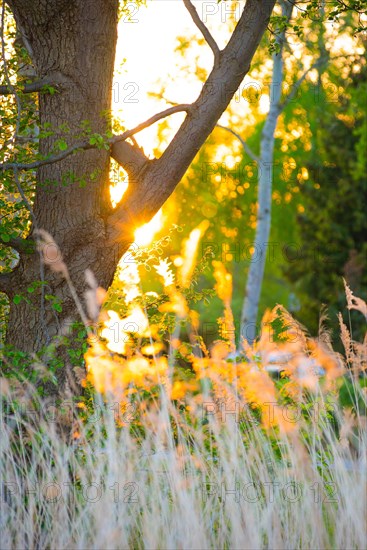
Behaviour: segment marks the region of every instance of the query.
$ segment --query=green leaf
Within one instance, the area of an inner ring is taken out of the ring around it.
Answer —
[[[22,300],[22,296],[18,294],[13,297],[13,303],[15,304],[19,304]]]
[[[68,146],[65,140],[59,140],[57,141],[57,145],[59,149],[59,150],[64,151],[68,148]]]
[[[60,303],[59,302],[55,302],[51,304],[52,309],[53,309],[57,312],[62,312],[62,307]]]

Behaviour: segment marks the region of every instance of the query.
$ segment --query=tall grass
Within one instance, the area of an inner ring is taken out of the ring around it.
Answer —
[[[235,403],[225,409],[206,401],[203,408],[192,406],[189,419],[166,397],[163,388],[160,403],[151,406],[148,414],[136,416],[136,407],[119,414],[124,422],[116,424],[116,407],[110,402],[99,402],[94,418],[85,424],[79,423],[72,442],[62,435],[50,418],[50,413],[33,418],[30,410],[6,419],[2,427],[1,458],[2,501],[1,526],[1,549],[38,548],[119,549],[124,548],[235,549],[280,548],[365,548],[366,476],[366,433],[362,417],[357,414],[346,416],[339,406],[334,407],[332,419],[314,410],[306,422],[297,422],[297,430],[266,433],[248,409],[247,403],[236,395],[236,402],[244,417],[228,414]]]
[[[2,379],[2,429],[0,453],[1,483],[1,549],[252,549],[283,549],[366,548],[366,436],[365,349],[352,341],[348,329],[342,324],[346,361],[332,351],[327,332],[321,331],[319,340],[310,339],[282,308],[266,313],[261,340],[236,352],[232,336],[218,341],[208,353],[202,341],[198,352],[175,340],[168,355],[159,344],[157,332],[143,322],[141,338],[112,352],[103,341],[92,342],[86,357],[88,372],[84,385],[95,387],[88,400],[68,398],[54,408],[40,398],[30,384]],[[169,305],[162,309],[183,317],[188,314],[171,277],[166,276]],[[225,274],[217,263],[217,290],[225,304],[224,319],[231,325],[228,290],[219,285]],[[172,364],[177,348],[191,365],[190,374],[178,378],[179,364]],[[361,309],[363,305],[349,294],[348,306]],[[281,374],[274,377],[269,373],[279,370]]]

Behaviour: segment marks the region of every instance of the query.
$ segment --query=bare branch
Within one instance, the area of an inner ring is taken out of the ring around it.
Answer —
[[[190,104],[182,104],[180,105],[173,106],[151,117],[131,130],[128,130],[122,134],[117,136],[112,137],[109,141],[112,144],[122,141],[124,141],[130,137],[150,126],[162,119],[179,112],[190,112],[192,105]]]
[[[230,128],[219,124],[217,124],[217,127],[222,129],[230,133],[239,140],[244,150],[252,160],[256,162],[260,162],[259,158],[252,150],[239,134]]]
[[[126,141],[114,143],[111,149],[111,157],[115,160],[125,169],[129,177],[129,183],[133,182],[137,183],[139,175],[145,167],[150,161],[145,155],[143,151],[136,143],[132,145]]]
[[[220,50],[215,40],[209,30],[199,16],[196,9],[190,0],[183,0],[184,4],[190,15],[194,23],[198,28],[202,34],[207,43],[213,52],[215,61],[219,61],[220,54]]]
[[[9,170],[13,169],[24,170],[33,170],[43,166],[58,162],[66,158],[78,150],[85,150],[98,148],[97,144],[91,144],[87,139],[76,143],[69,148],[45,159],[32,162],[33,163],[6,163],[0,164],[0,170]],[[106,140],[106,143],[113,145],[119,142],[123,142],[135,134],[141,131],[162,119],[175,113],[182,112],[189,112],[191,108],[191,104],[183,104],[181,105],[173,106],[157,114],[130,130],[125,131],[123,134],[115,136]]]
[[[20,85],[16,90],[17,85],[13,86],[5,85],[0,85],[0,95],[14,95],[17,93],[32,93],[37,92],[44,91],[45,86],[51,86],[56,87],[57,84],[51,79],[47,77],[30,83]]]

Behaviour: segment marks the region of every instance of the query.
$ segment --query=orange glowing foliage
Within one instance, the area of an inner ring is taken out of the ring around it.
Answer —
[[[167,375],[168,369],[168,363],[166,357],[150,358],[135,356],[129,359],[125,359],[108,351],[105,346],[95,342],[91,346],[85,356],[87,367],[87,380],[92,383],[99,393],[112,393],[121,396],[128,387],[133,385],[142,389],[148,390],[164,381]]]
[[[225,306],[230,306],[232,295],[232,276],[226,269],[222,262],[218,261],[214,261],[212,262],[214,269],[214,275],[216,282],[215,288],[217,292],[218,297],[224,302]]]
[[[207,220],[203,220],[194,230],[192,230],[188,238],[183,241],[181,258],[182,256],[182,264],[178,268],[178,279],[181,286],[185,288],[189,286],[195,266],[199,242],[211,223]]]
[[[204,397],[201,391],[204,380],[211,382],[206,387],[214,403],[223,402],[233,405],[240,403],[261,412],[262,426],[266,429],[278,428],[280,433],[297,434],[300,423],[292,420],[292,407],[303,400],[306,392],[317,392],[330,389],[334,380],[344,374],[343,362],[325,341],[309,338],[303,329],[282,306],[277,305],[273,310],[267,310],[263,317],[260,337],[251,345],[244,340],[238,351],[235,345],[235,329],[231,307],[232,293],[232,278],[220,261],[213,261],[216,292],[224,305],[224,314],[218,321],[221,339],[215,341],[209,352],[199,332],[200,325],[198,313],[190,310],[184,296],[180,291],[180,284],[185,288],[194,268],[191,254],[195,257],[199,240],[206,228],[205,224],[192,232],[183,247],[182,261],[174,274],[169,260],[161,260],[155,267],[162,280],[169,300],[159,306],[159,312],[175,314],[177,320],[188,318],[191,324],[190,344],[175,337],[170,342],[170,349],[175,350],[191,367],[190,376],[181,377],[180,367],[172,369],[171,356],[169,366],[166,348],[160,337],[160,328],[157,324],[151,325],[142,305],[136,304],[135,297],[141,299],[139,276],[136,265],[122,270],[128,314],[122,320],[115,311],[104,312],[103,341],[92,341],[85,357],[87,368],[87,379],[100,393],[111,393],[123,401],[141,390],[165,392],[170,400],[185,402],[188,414],[197,414]],[[345,327],[343,337],[350,356],[359,352]],[[275,370],[282,375],[284,383],[280,385],[269,374]],[[355,298],[349,296],[349,302],[363,313],[364,309]],[[146,414],[154,414],[146,405]]]

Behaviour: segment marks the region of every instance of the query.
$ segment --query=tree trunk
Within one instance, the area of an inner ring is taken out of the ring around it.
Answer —
[[[275,131],[278,119],[282,111],[280,103],[283,78],[283,47],[285,39],[285,30],[278,35],[279,52],[273,54],[273,69],[270,90],[270,107],[261,136],[260,153],[258,164],[259,175],[258,180],[258,202],[257,221],[254,245],[254,251],[251,258],[241,318],[241,335],[251,344],[257,335],[257,320],[259,303],[263,280],[271,226],[271,214],[272,196]],[[283,15],[289,20],[292,12],[292,3],[281,2]]]
[[[55,132],[52,136],[40,139],[40,153],[46,155],[52,150],[57,139],[63,138],[70,144],[80,131],[82,120],[88,120],[93,132],[104,133],[107,128],[106,118],[101,115],[110,109],[112,83],[117,32],[118,0],[59,2],[55,6],[53,2],[14,2],[10,2],[17,24],[30,47],[30,53],[39,77],[49,76],[61,83],[61,91],[54,94],[40,93],[39,98],[39,115],[41,128],[47,125]],[[119,247],[114,244],[108,246],[106,219],[111,210],[109,194],[109,150],[89,150],[73,155],[62,161],[39,168],[37,175],[33,230],[37,227],[48,231],[58,244],[78,294],[82,297],[85,288],[84,269],[91,268],[100,284],[106,288],[111,284],[119,257]],[[45,269],[47,283],[45,294],[55,295],[62,304],[62,313],[53,310],[49,301],[42,299],[40,288],[31,294],[26,290],[34,280],[41,280],[39,255],[20,252],[20,264],[13,275],[10,299],[16,294],[26,296],[30,303],[23,299],[18,305],[12,304],[7,333],[7,342],[24,351],[37,351],[55,335],[67,318],[76,319],[76,309],[65,280],[61,275]],[[66,124],[70,128],[66,131],[59,127]],[[98,175],[95,179],[90,178],[93,171]],[[85,179],[85,186],[79,185]]]
[[[84,269],[91,268],[100,286],[110,287],[118,261],[131,243],[135,228],[151,219],[171,194],[229,103],[250,67],[250,63],[267,26],[275,0],[247,0],[241,17],[226,47],[216,55],[213,69],[198,98],[187,110],[187,116],[173,140],[159,159],[148,160],[137,146],[129,144],[124,137],[112,146],[111,152],[89,148],[76,154],[70,154],[60,161],[43,165],[37,172],[33,227],[28,241],[32,240],[35,228],[44,229],[52,235],[61,251],[72,281],[80,298],[85,290]],[[77,137],[83,120],[88,120],[93,132],[104,133],[108,122],[100,115],[110,109],[115,47],[116,43],[118,0],[8,0],[35,66],[38,77],[57,81],[62,89],[55,94],[41,94],[39,99],[40,125],[49,124],[55,135],[40,138],[40,152],[44,155],[51,151],[57,139],[65,139],[72,145],[81,140]],[[45,274],[47,281],[46,293],[57,297],[62,305],[62,312],[56,314],[40,292],[29,293],[27,289],[34,280],[42,280],[39,256],[35,253],[25,253],[23,244],[18,247],[20,254],[19,266],[12,273],[0,276],[0,288],[12,298],[18,293],[28,298],[12,305],[7,334],[7,342],[25,351],[37,351],[58,332],[67,319],[78,319],[76,306],[64,278],[46,268]],[[109,194],[109,157],[110,153],[129,173],[129,187],[117,209],[112,209]],[[0,168],[17,170],[16,165],[4,163]],[[70,130],[66,137],[60,125],[67,123]],[[86,179],[86,187],[81,187],[77,180]],[[96,178],[89,177],[97,171]]]

